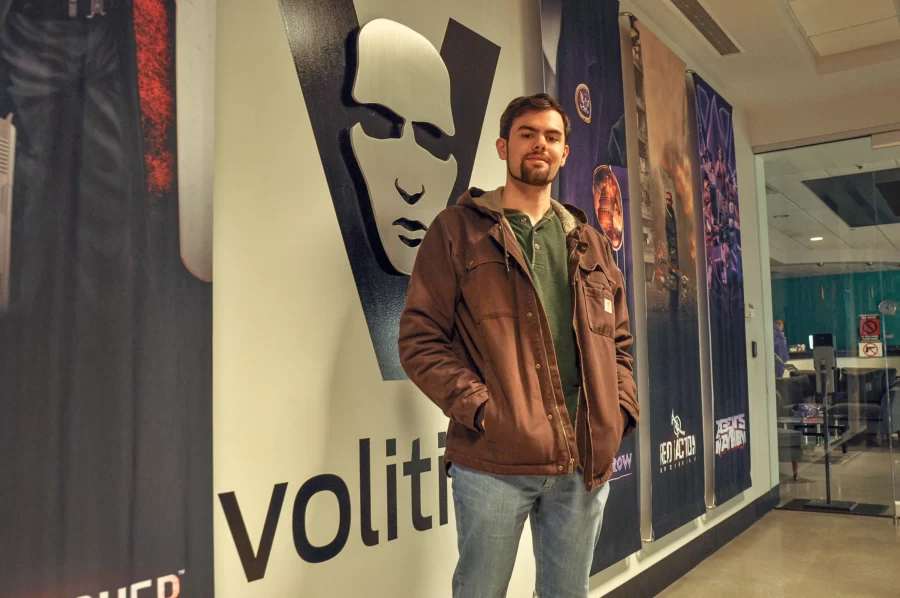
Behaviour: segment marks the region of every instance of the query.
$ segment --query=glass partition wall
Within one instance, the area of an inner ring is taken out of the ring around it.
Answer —
[[[772,287],[776,403],[782,508],[895,517],[898,497],[897,473],[900,432],[900,294],[900,147],[874,149],[869,137],[778,152],[764,155]]]

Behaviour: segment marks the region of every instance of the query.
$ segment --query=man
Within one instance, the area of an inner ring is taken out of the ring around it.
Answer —
[[[452,584],[454,598],[505,596],[525,519],[531,519],[536,563],[536,597],[587,597],[589,572],[608,494],[613,459],[621,441],[637,424],[639,414],[629,349],[632,345],[623,276],[615,265],[609,242],[586,222],[583,211],[550,200],[550,186],[568,157],[569,118],[556,100],[545,94],[513,99],[501,117],[497,152],[507,165],[506,186],[487,192],[472,187],[454,206],[441,212],[426,233],[415,262],[400,325],[400,361],[411,379],[450,419],[445,458],[453,489],[460,554]]]
[[[673,325],[677,327],[679,320],[677,316],[681,274],[679,268],[678,256],[677,223],[672,193],[666,190],[665,195],[666,206],[665,211],[665,229],[668,259],[668,288],[670,292],[669,301],[670,318]]]
[[[678,273],[678,258],[677,235],[677,222],[673,202],[673,197],[670,191],[665,191],[666,210],[665,214],[665,225],[670,273],[677,279]]]
[[[786,368],[785,366],[790,357],[787,344],[786,336],[784,332],[784,325],[783,321],[779,319],[774,321],[774,348],[776,357],[775,361],[776,377],[782,377]]]

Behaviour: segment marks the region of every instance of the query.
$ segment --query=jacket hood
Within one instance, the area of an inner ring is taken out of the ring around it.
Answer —
[[[469,189],[457,200],[457,205],[490,213],[494,218],[505,219],[501,197],[504,187],[502,186],[493,190],[485,191],[475,187]],[[566,235],[587,223],[587,218],[585,213],[577,207],[567,204],[563,204],[551,199],[551,205],[561,222]]]

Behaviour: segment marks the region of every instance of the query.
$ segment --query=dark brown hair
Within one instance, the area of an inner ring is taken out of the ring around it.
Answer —
[[[571,122],[568,115],[556,99],[546,93],[541,93],[528,96],[521,96],[511,101],[502,115],[500,121],[500,138],[509,140],[513,121],[519,116],[528,112],[550,110],[556,110],[563,118],[565,142],[569,138],[571,131]]]

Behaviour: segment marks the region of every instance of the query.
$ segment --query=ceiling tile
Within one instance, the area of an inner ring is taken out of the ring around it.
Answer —
[[[883,170],[893,169],[897,167],[897,161],[893,159],[888,159],[875,162],[858,162],[847,165],[825,169],[832,176],[844,176],[844,175],[878,171]]]
[[[785,192],[785,196],[793,203],[800,208],[806,211],[822,209],[828,209],[822,200],[813,192],[807,187],[801,183],[800,187],[790,192]]]
[[[823,230],[818,234],[823,237],[827,232],[843,239],[847,234],[851,232],[850,228],[834,211],[820,203],[818,207],[814,209],[805,209],[804,211],[820,224]],[[810,236],[817,236],[813,234]]]
[[[821,230],[821,225],[806,213],[798,209],[798,212],[791,214],[789,218],[778,219],[770,223],[770,227],[775,228],[790,236],[809,234],[813,236],[812,232]]]
[[[896,15],[892,0],[857,0],[852,2],[845,0],[840,1],[828,0],[790,0],[789,5],[805,33],[809,37],[888,18]]]
[[[900,22],[895,15],[891,17],[878,21],[811,37],[810,41],[815,49],[819,56],[828,56],[857,49],[879,45],[900,39]]]

